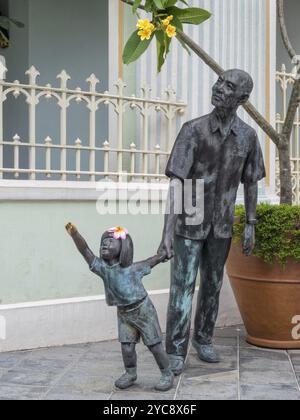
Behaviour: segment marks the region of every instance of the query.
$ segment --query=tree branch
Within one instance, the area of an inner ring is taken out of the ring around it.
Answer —
[[[134,2],[130,0],[121,0],[122,2],[128,5],[133,6],[134,4]],[[140,4],[139,9],[143,9],[144,11],[144,7],[145,6],[141,5]]]
[[[218,75],[224,74],[224,69],[208,54],[204,50],[182,31],[177,30],[177,37],[189,47],[195,53]],[[271,139],[275,144],[278,148],[280,141],[280,135],[272,126],[259,112],[249,101],[244,105],[244,108],[247,112],[261,128]],[[134,1],[128,0],[121,0],[126,4],[132,6]],[[142,5],[138,8],[145,9]]]
[[[296,78],[292,91],[288,107],[287,115],[286,115],[282,130],[282,142],[289,143],[292,132],[296,114],[298,108],[300,103],[300,69],[298,69],[298,78]],[[288,33],[285,20],[283,0],[277,0],[277,7],[282,39],[285,46],[289,55],[292,60],[296,57],[296,52],[291,43]]]
[[[300,78],[298,78],[295,82],[293,88],[290,99],[287,113],[284,124],[282,130],[282,134],[286,137],[286,141],[289,143],[292,132],[296,115],[300,102]]]
[[[284,7],[283,0],[277,0],[277,4],[278,18],[279,20],[281,33],[283,42],[289,54],[291,59],[292,59],[296,56],[296,52],[292,45],[290,40],[288,34],[285,22]]]
[[[197,44],[183,32],[178,31],[177,37],[179,38],[208,65],[213,71],[219,75],[224,74],[224,69],[211,57]],[[243,107],[254,120],[271,139],[278,147],[280,140],[279,134],[272,126],[259,112],[249,101]]]

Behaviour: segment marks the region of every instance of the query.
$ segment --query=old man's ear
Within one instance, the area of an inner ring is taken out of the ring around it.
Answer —
[[[240,104],[244,104],[249,100],[250,94],[246,93],[248,94],[244,93],[246,94],[243,94],[240,98],[239,102]]]

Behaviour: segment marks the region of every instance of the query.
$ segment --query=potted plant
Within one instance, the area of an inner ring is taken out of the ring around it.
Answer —
[[[291,165],[290,154],[290,141],[295,117],[300,101],[300,66],[296,73],[287,113],[282,131],[272,139],[277,146],[280,166],[280,181],[281,185],[280,196],[281,205],[262,205],[258,206],[257,220],[258,218],[256,244],[253,256],[245,257],[241,250],[241,236],[242,223],[245,223],[245,208],[238,208],[236,212],[237,218],[234,230],[234,239],[227,265],[228,274],[248,335],[247,341],[252,344],[263,347],[287,349],[300,349],[300,339],[296,325],[300,319],[300,206],[293,206]],[[287,50],[293,62],[298,65],[296,53],[289,39],[284,17],[283,0],[277,0],[278,14],[282,37]]]
[[[248,334],[248,342],[258,345],[279,348],[300,348],[300,338],[293,334],[293,322],[300,322],[300,241],[300,206],[293,206],[292,176],[290,152],[290,144],[294,121],[300,102],[300,60],[290,41],[285,22],[283,0],[277,0],[278,17],[283,41],[291,59],[297,69],[285,120],[281,131],[276,130],[258,111],[249,101],[243,107],[274,143],[278,151],[280,170],[280,205],[259,205],[258,210],[257,241],[253,256],[245,257],[242,253],[242,233],[245,223],[245,209],[237,208],[237,221],[235,227],[235,236],[228,262],[228,273]],[[168,53],[171,40],[174,36],[184,47],[198,55],[216,74],[221,75],[224,71],[215,60],[183,32],[183,24],[198,24],[209,18],[209,12],[196,8],[179,8],[180,2],[188,6],[186,0],[134,0],[121,0],[132,6],[134,14],[141,8],[152,14],[150,20],[140,20],[138,29],[127,42],[124,51],[123,60],[126,65],[138,59],[148,48],[153,38],[156,38],[158,53],[158,70],[160,71]]]
[[[246,217],[244,207],[237,207],[236,212],[236,221],[234,227],[234,239],[227,265],[227,269],[230,280],[248,334],[247,341],[257,346],[285,349],[296,349],[300,347],[299,337],[293,333],[296,323],[300,321],[298,317],[300,313],[300,206],[260,204],[257,209],[256,246],[252,257],[247,257],[242,254],[242,240]]]

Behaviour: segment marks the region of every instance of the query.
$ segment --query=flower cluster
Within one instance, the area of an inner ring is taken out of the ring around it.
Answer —
[[[174,26],[169,23],[173,20],[173,16],[171,15],[162,21],[163,26],[166,28],[166,32],[168,37],[171,38],[175,36],[176,36],[176,30],[175,26]]]
[[[139,30],[138,34],[142,41],[147,40],[149,40],[152,34],[155,29],[155,26],[148,20],[150,19],[140,19],[137,24],[137,27]]]
[[[147,19],[140,19],[137,24],[137,28],[139,29],[138,34],[142,41],[150,39],[153,33],[156,29],[160,29]],[[161,21],[162,25],[165,30],[168,37],[171,38],[175,36],[176,36],[176,27],[170,24],[170,23],[173,19],[173,15],[171,15]]]

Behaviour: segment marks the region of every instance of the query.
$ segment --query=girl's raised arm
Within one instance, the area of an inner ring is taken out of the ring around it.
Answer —
[[[66,225],[66,229],[69,234],[72,238],[77,248],[84,258],[89,265],[90,266],[94,260],[95,256],[87,244],[87,243],[84,239],[79,233],[77,229],[71,222]]]

